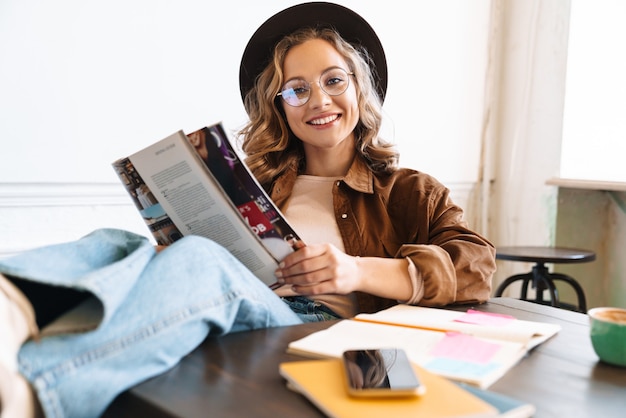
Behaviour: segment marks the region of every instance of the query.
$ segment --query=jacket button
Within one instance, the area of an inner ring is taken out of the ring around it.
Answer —
[[[345,219],[349,216],[345,213],[341,215],[342,220],[343,219]]]

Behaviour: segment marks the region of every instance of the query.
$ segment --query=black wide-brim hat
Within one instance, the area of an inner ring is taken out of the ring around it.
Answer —
[[[378,77],[377,91],[382,101],[385,97],[387,86],[387,66],[385,54],[381,43],[373,28],[359,15],[353,11],[343,6],[326,2],[311,2],[292,6],[276,14],[265,21],[252,36],[245,49],[242,58],[240,68],[240,89],[242,100],[253,87],[256,79],[269,63],[272,57],[274,47],[283,37],[303,27],[332,27],[347,41],[354,45],[361,46],[366,49],[375,67],[375,73]]]

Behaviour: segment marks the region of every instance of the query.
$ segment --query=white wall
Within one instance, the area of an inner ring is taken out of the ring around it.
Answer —
[[[220,120],[233,132],[246,120],[238,90],[238,69],[240,56],[250,35],[269,15],[298,2],[241,0],[232,2],[127,0],[88,1],[78,0],[3,0],[0,4],[0,146],[0,256],[39,244],[74,238],[96,227],[121,227],[146,233],[110,166],[111,162],[179,129],[189,131]],[[388,55],[390,79],[385,109],[388,115],[384,133],[398,144],[402,153],[401,164],[431,173],[454,189],[466,193],[477,179],[478,171],[490,0],[412,1],[410,10],[402,1],[353,0],[337,2],[358,11],[378,32]]]

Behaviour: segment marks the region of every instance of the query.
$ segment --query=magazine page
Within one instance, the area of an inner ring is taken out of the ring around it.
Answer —
[[[246,224],[236,208],[224,194],[206,167],[201,161],[183,132],[180,131],[128,157],[134,168],[161,207],[183,235],[198,235],[212,239],[227,249],[268,286],[275,286],[274,272],[277,267],[277,260],[268,252],[259,239]],[[284,247],[289,245],[283,242]]]
[[[259,237],[267,248],[278,261],[284,258],[288,253],[304,246],[303,242],[261,186],[245,164],[240,159],[231,144],[221,123],[203,128],[188,134],[189,141],[218,182],[226,194],[237,208],[250,227]]]
[[[158,245],[169,245],[183,236],[183,235],[174,224],[143,179],[136,170],[129,158],[122,158],[112,164],[115,171],[149,229]]]

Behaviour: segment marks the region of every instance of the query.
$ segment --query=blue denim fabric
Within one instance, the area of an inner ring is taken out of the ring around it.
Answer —
[[[19,370],[34,386],[46,417],[93,417],[101,415],[112,400],[122,391],[150,377],[166,371],[201,343],[207,336],[260,328],[298,324],[303,321],[268,288],[222,247],[211,241],[200,237],[185,237],[157,255],[148,239],[125,231],[106,229],[96,231],[77,241],[40,248],[0,261],[0,273],[33,281],[89,291],[104,305],[104,317],[98,328],[89,332],[45,337],[40,342],[28,341],[19,352]]]
[[[300,318],[304,322],[318,322],[328,320],[332,320],[341,319],[339,315],[338,315],[328,308],[318,302],[315,302],[305,297],[299,296],[295,296],[291,297],[284,297],[283,300]]]

